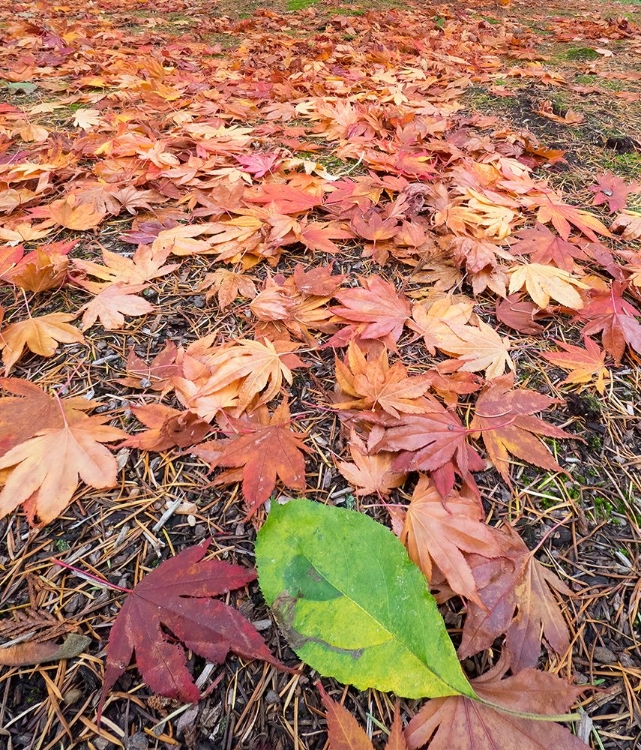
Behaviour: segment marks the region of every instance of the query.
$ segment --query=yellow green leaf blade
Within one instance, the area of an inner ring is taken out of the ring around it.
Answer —
[[[411,561],[399,540],[385,527],[364,514],[297,499],[282,506],[274,505],[256,543],[256,558],[261,588],[281,627],[298,656],[321,674],[364,689],[372,687],[408,698],[435,697],[461,694],[474,698],[475,694],[461,668],[442,619],[422,573]]]

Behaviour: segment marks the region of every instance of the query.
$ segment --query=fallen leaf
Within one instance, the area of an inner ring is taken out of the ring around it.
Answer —
[[[74,343],[84,344],[85,340],[81,332],[68,323],[77,316],[71,314],[61,313],[50,313],[42,316],[31,317],[26,320],[10,324],[0,332],[0,345],[6,375],[20,358],[26,347],[35,354],[46,357],[54,356],[59,343],[69,344]]]
[[[541,317],[541,310],[535,304],[528,300],[523,300],[521,294],[512,294],[504,299],[497,299],[495,310],[495,314],[498,321],[511,328],[521,333],[533,335],[539,334],[544,330],[542,326],[536,322],[537,317]]]
[[[186,448],[202,441],[211,429],[210,425],[196,416],[193,412],[177,410],[162,404],[146,404],[138,407],[132,407],[132,412],[137,419],[150,429],[128,437],[119,447],[131,447],[149,451],[164,451],[174,447]]]
[[[82,331],[88,330],[98,319],[106,330],[116,330],[122,328],[125,322],[125,316],[139,316],[148,314],[155,309],[153,305],[134,293],[145,290],[148,285],[142,284],[128,285],[120,283],[115,283],[103,289],[101,285],[83,281],[82,286],[89,291],[95,292],[94,298],[80,309],[85,311],[82,320]]]
[[[129,594],[118,614],[109,636],[104,681],[98,706],[98,722],[101,716],[106,696],[117,680],[125,671],[135,652],[138,669],[147,684],[155,693],[187,703],[196,703],[202,697],[187,667],[184,647],[209,661],[222,664],[230,651],[248,659],[262,659],[280,668],[285,668],[271,653],[255,627],[236,610],[221,601],[212,598],[247,585],[256,578],[255,571],[217,560],[202,560],[210,544],[209,541],[185,549],[174,557],[166,560],[143,578]],[[175,642],[167,638],[167,630],[179,641]]]
[[[586,336],[584,340],[585,348],[568,344],[558,340],[554,340],[555,344],[565,351],[561,352],[542,352],[543,358],[555,365],[570,372],[563,383],[585,384],[590,383],[596,377],[595,387],[600,394],[604,394],[606,382],[610,379],[609,371],[605,365],[605,354],[592,339]]]
[[[532,415],[560,401],[528,389],[512,389],[514,379],[512,375],[506,375],[491,382],[481,393],[478,399],[471,427],[472,430],[479,430],[490,460],[506,482],[511,486],[509,466],[510,453],[523,461],[553,472],[564,472],[547,447],[538,436],[543,436],[560,439],[577,438],[563,430]]]
[[[287,487],[294,490],[303,491],[306,487],[304,453],[312,453],[304,444],[305,433],[293,432],[289,426],[291,420],[288,405],[284,400],[270,417],[265,407],[255,411],[251,418],[229,420],[229,430],[238,430],[238,434],[218,443],[220,454],[211,464],[211,468],[220,467],[242,468],[242,492],[248,506],[247,517],[251,517],[270,496],[278,479]],[[205,443],[191,450],[196,456],[207,450],[209,444]],[[228,481],[224,474],[217,478],[216,483]],[[229,481],[237,481],[237,474],[233,473]]]
[[[110,284],[139,285],[164,276],[179,268],[180,264],[164,264],[170,253],[169,249],[155,251],[149,246],[140,245],[131,258],[105,250],[102,251],[104,266],[94,262],[80,259],[73,259],[73,267],[87,275],[93,276]]]
[[[597,176],[595,185],[590,186],[590,190],[595,193],[592,205],[596,206],[608,203],[607,204],[611,214],[626,208],[629,193],[641,192],[641,183],[636,183],[628,184],[620,177],[608,171]]]
[[[544,265],[548,265],[552,263],[558,267],[570,273],[576,270],[575,259],[586,261],[591,260],[588,254],[577,244],[569,242],[553,232],[545,225],[537,223],[534,228],[523,230],[516,235],[521,239],[510,247],[510,251],[522,255],[530,255],[531,262]]]
[[[26,666],[74,658],[84,651],[90,642],[90,638],[74,633],[67,636],[61,645],[53,641],[43,641],[37,642],[29,641],[16,644],[6,647],[0,647],[0,665],[12,667]]]
[[[421,475],[413,493],[410,504],[407,508],[400,538],[407,548],[411,559],[421,568],[427,579],[432,581],[433,562],[445,577],[452,590],[466,599],[477,602],[480,606],[484,606],[478,596],[476,583],[463,553],[474,553],[487,557],[499,557],[502,552],[502,547],[493,528],[485,524],[479,516],[479,504],[474,500],[456,495],[449,495],[445,501],[427,476]]]
[[[340,704],[334,701],[324,689],[320,681],[316,681],[315,686],[319,691],[326,710],[326,717],[328,728],[328,734],[329,750],[374,750],[374,746],[367,735],[359,725],[354,717]],[[394,721],[384,750],[408,750],[403,731],[399,708],[397,702],[395,709]]]
[[[70,194],[63,198],[52,202],[49,206],[49,214],[52,221],[59,225],[68,229],[83,231],[93,228],[99,225],[105,217],[106,212],[98,209],[91,203],[79,203],[76,195]]]
[[[0,518],[5,516],[23,504],[30,524],[38,517],[41,525],[45,525],[54,519],[69,505],[80,480],[97,489],[106,489],[117,485],[117,465],[115,457],[103,443],[113,442],[127,436],[121,429],[105,425],[110,416],[93,416],[56,428],[39,429],[34,436],[7,451],[0,459],[0,469],[12,469],[0,494]]]
[[[393,471],[392,467],[395,457],[394,453],[379,452],[375,454],[368,454],[366,446],[353,432],[350,437],[349,450],[354,464],[342,461],[336,464],[340,472],[351,485],[355,487],[355,494],[359,496],[374,494],[387,496],[392,489],[402,486],[408,474]]]
[[[238,296],[253,299],[258,293],[253,281],[246,275],[218,268],[215,272],[207,274],[199,286],[198,291],[206,291],[206,300],[209,300],[216,293],[219,306],[222,312],[233,303]]]
[[[561,268],[535,263],[531,263],[511,268],[509,289],[510,295],[524,287],[537,306],[542,309],[547,308],[551,298],[566,307],[577,310],[583,308],[583,301],[576,289],[588,289],[588,286]]]
[[[166,391],[172,388],[172,377],[180,375],[180,366],[176,364],[177,348],[173,342],[167,341],[163,350],[154,357],[150,364],[146,364],[131,348],[125,366],[129,377],[116,379],[119,384],[134,388],[150,388],[156,391]]]
[[[573,226],[588,237],[594,242],[598,242],[597,234],[607,237],[612,236],[606,227],[595,215],[567,204],[554,202],[548,198],[545,202],[540,205],[537,215],[537,220],[542,224],[552,223],[561,237],[567,241]]]
[[[586,750],[587,746],[566,728],[557,723],[516,717],[463,696],[454,696],[429,701],[410,722],[404,733],[410,750],[416,750],[429,742],[430,750],[523,750]],[[471,681],[479,696],[484,700],[512,711],[552,716],[565,714],[585,689],[571,685],[552,673],[529,669],[504,679],[501,670],[495,669]]]
[[[357,324],[360,337],[364,339],[389,339],[394,343],[400,338],[404,325],[411,315],[410,303],[397,293],[391,283],[377,276],[361,277],[361,287],[337,292],[334,296],[342,305],[331,309],[339,323]]]

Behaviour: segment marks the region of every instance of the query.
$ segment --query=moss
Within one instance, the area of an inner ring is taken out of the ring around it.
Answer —
[[[290,12],[299,10],[304,9],[311,6],[315,4],[316,0],[288,0],[286,8]]]
[[[568,49],[565,55],[565,59],[576,61],[585,61],[599,59],[600,57],[599,53],[589,47],[577,47]]]

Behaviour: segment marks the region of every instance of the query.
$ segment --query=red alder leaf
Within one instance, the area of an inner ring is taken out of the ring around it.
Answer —
[[[416,750],[429,742],[430,750],[560,750],[586,750],[587,746],[562,725],[553,722],[526,719],[503,713],[489,706],[462,696],[454,696],[429,701],[410,722],[404,733],[410,750]],[[481,699],[513,711],[551,716],[564,714],[587,688],[574,686],[552,673],[529,669],[504,679],[505,665],[500,662],[491,671],[470,682]]]
[[[280,668],[285,668],[271,653],[254,626],[232,607],[211,598],[245,586],[256,578],[255,571],[217,560],[202,560],[211,542],[207,541],[186,549],[145,576],[129,594],[116,619],[109,636],[104,682],[98,707],[99,721],[106,696],[117,680],[125,671],[135,653],[138,668],[147,685],[157,694],[194,704],[201,697],[186,664],[185,648],[212,662],[223,663],[230,651],[248,659],[260,658]],[[170,633],[176,640],[170,639],[166,633]]]
[[[360,727],[355,718],[346,708],[332,699],[322,686],[321,681],[316,681],[315,686],[319,691],[326,710],[326,718],[328,726],[328,741],[330,750],[374,750],[374,746],[364,730]],[[396,703],[394,721],[384,750],[409,750],[403,732],[398,703]]]
[[[294,432],[289,428],[290,418],[289,408],[286,400],[278,407],[270,418],[266,408],[256,410],[251,418],[237,419],[228,418],[229,426],[239,433],[226,441],[217,441],[215,446],[205,443],[193,449],[193,453],[211,462],[211,468],[219,467],[242,468],[242,476],[236,471],[224,473],[215,480],[216,484],[229,481],[238,481],[242,477],[243,495],[249,506],[247,516],[252,516],[265,501],[269,499],[278,478],[288,489],[305,490],[305,467],[304,454],[313,452],[302,443],[306,434]]]

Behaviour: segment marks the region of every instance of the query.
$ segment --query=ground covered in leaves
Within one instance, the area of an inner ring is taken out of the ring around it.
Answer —
[[[638,419],[641,342],[641,83],[641,5],[614,3],[483,4],[289,3],[258,10],[255,3],[106,0],[60,3],[17,2],[0,10],[0,345],[7,378],[0,404],[1,662],[10,647],[82,634],[89,640],[79,657],[5,667],[0,675],[0,742],[11,748],[208,748],[319,749],[327,745],[325,710],[310,669],[290,675],[265,662],[231,656],[222,666],[189,656],[203,699],[194,706],[153,694],[132,667],[109,693],[100,727],[95,714],[104,676],[105,644],[124,597],[100,581],[131,589],[168,557],[211,537],[210,556],[251,567],[256,535],[272,502],[298,496],[360,510],[394,529],[431,582],[468,676],[479,677],[507,657],[514,675],[537,666],[577,684],[597,686],[579,697],[578,737],[594,748],[635,748],[641,729],[639,631],[640,428]],[[326,679],[324,687],[353,713],[379,748],[394,718],[394,700],[374,690],[361,693]],[[300,664],[273,622],[255,583],[224,598],[256,625],[277,658],[292,668]],[[497,612],[495,583],[511,603],[504,626],[486,623],[484,612]],[[399,703],[405,726],[424,703],[410,700]]]

